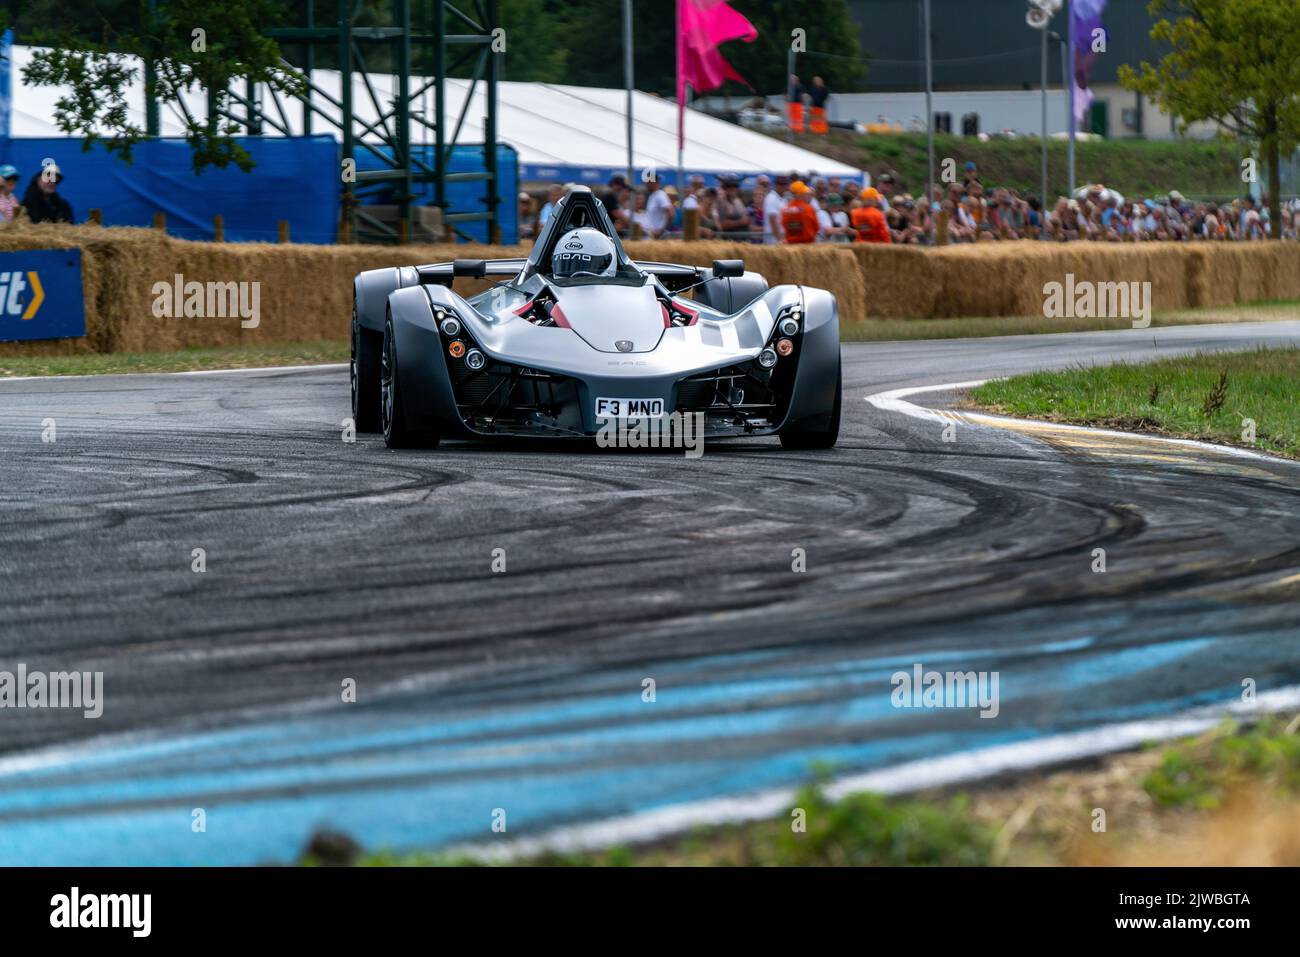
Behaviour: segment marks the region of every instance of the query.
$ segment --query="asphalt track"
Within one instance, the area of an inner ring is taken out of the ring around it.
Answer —
[[[434,452],[390,453],[374,435],[342,442],[348,379],[345,368],[0,381],[0,669],[104,671],[105,711],[97,721],[67,710],[0,709],[0,864],[248,863],[291,858],[316,826],[340,827],[373,848],[493,841],[493,811],[505,810],[509,836],[802,782],[817,765],[848,773],[1162,716],[1237,698],[1247,677],[1263,691],[1300,685],[1300,466],[1158,443],[960,422],[945,443],[942,423],[879,410],[867,394],[1088,362],[1155,358],[1183,351],[1300,343],[1300,322],[937,342],[845,345],[845,428],[833,452],[787,453],[773,439],[709,445],[698,461],[673,453],[446,445]],[[1001,711],[990,721],[971,709],[895,709],[889,676],[919,663],[927,670],[998,671]],[[356,680],[357,703],[340,702],[344,679]],[[1107,572],[1093,573],[1093,549],[1107,549]],[[192,809],[205,809],[207,832],[192,831]],[[196,547],[206,549],[207,572],[191,570]],[[506,572],[492,572],[493,549],[505,549]],[[44,419],[55,420],[56,442],[41,442]],[[806,553],[806,572],[792,572],[792,550]]]

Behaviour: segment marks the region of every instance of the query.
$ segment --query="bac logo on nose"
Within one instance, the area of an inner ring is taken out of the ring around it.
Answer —
[[[18,316],[23,320],[32,320],[44,301],[44,293],[37,271],[27,272],[0,272],[0,312],[9,316]],[[24,297],[23,293],[30,289],[30,297]]]

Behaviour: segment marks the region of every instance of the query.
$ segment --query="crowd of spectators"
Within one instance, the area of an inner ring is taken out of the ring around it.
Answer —
[[[1177,189],[1157,196],[1128,197],[1099,183],[1077,191],[1074,197],[1060,197],[1046,211],[1037,196],[1005,187],[986,188],[974,163],[966,163],[960,182],[936,185],[930,200],[900,189],[893,172],[879,174],[870,188],[839,177],[795,173],[758,176],[747,190],[738,176],[723,176],[710,186],[701,175],[692,176],[682,195],[653,178],[635,189],[623,175],[612,176],[600,198],[621,236],[653,238],[682,235],[689,219],[698,238],[739,240],[757,243],[872,242],[917,245],[1045,238],[1054,241],[1255,241],[1271,237],[1268,205],[1249,196],[1229,201],[1188,200]],[[31,176],[19,202],[20,173],[13,165],[0,165],[0,226],[19,218],[35,222],[74,222],[73,209],[58,190],[64,174],[53,164]],[[542,195],[520,192],[518,209],[521,239],[535,238],[567,187],[555,183]],[[1282,205],[1282,237],[1300,239],[1300,199]]]
[[[1029,239],[1124,242],[1167,241],[1253,241],[1271,237],[1268,208],[1250,196],[1226,201],[1189,201],[1177,189],[1157,196],[1128,197],[1099,183],[1080,190],[1072,197],[1060,197],[1046,210],[1037,196],[1006,187],[986,187],[974,163],[966,163],[960,182],[936,185],[928,203],[923,185],[917,196],[899,188],[897,175],[885,171],[868,187],[837,177],[794,173],[756,177],[751,188],[743,188],[739,177],[721,177],[711,186],[700,176],[692,176],[683,193],[654,180],[634,189],[623,175],[614,175],[600,197],[621,236],[651,238],[682,235],[687,226],[687,210],[698,211],[690,220],[700,239],[718,238],[769,244],[823,242],[875,242],[912,245]],[[542,198],[520,193],[521,236],[534,237],[567,187],[555,183]],[[1282,237],[1295,240],[1300,234],[1300,200],[1282,204]]]
[[[739,176],[720,176],[715,185],[707,185],[703,176],[692,176],[681,195],[673,185],[663,185],[654,178],[634,190],[623,175],[615,175],[599,197],[620,235],[625,237],[658,238],[683,235],[689,212],[699,239],[727,239],[769,244],[792,242],[851,242],[858,239],[856,211],[870,204],[883,212],[884,196],[876,190],[862,190],[858,184],[838,178],[792,173],[774,176],[761,175],[745,190]],[[543,194],[519,193],[519,220],[522,239],[535,237],[568,187],[555,183]],[[915,222],[902,222],[890,211],[890,223],[897,228],[899,242],[909,241],[918,228]],[[899,197],[898,212],[928,224],[926,211],[915,212],[911,198]]]
[[[30,178],[22,199],[18,200],[18,189],[21,179],[20,171],[14,165],[4,164],[0,166],[0,226],[20,219],[34,223],[51,222],[74,223],[72,206],[58,191],[59,184],[63,182],[64,175],[55,164],[49,164]]]
[[[947,221],[948,242],[964,242],[1045,237],[1060,242],[1085,240],[1110,242],[1183,241],[1253,241],[1271,238],[1270,215],[1266,205],[1249,196],[1228,201],[1189,201],[1178,189],[1151,196],[1128,197],[1100,183],[1078,190],[1073,197],[1059,197],[1047,211],[1036,196],[1001,187],[986,190],[973,163],[967,163],[962,182],[936,188],[931,206]],[[1300,233],[1300,200],[1282,203],[1282,238],[1295,240]]]

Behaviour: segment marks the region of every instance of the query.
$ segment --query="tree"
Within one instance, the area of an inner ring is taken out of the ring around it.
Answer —
[[[498,11],[499,25],[506,30],[507,49],[503,59],[503,78],[514,81],[558,83],[572,83],[569,73],[570,50],[565,47],[566,29],[563,22],[545,12],[545,0],[501,0]]]
[[[623,85],[622,0],[544,0],[547,19],[560,25],[560,41],[566,50],[569,69],[565,83],[617,88]],[[672,34],[662,28],[665,15],[671,21],[672,0],[653,0],[658,8],[653,18],[646,16],[650,0],[634,0],[634,67],[637,88],[654,90],[662,79],[662,66],[666,58],[670,71],[673,60]]]
[[[54,120],[63,132],[84,137],[83,150],[102,140],[108,150],[130,162],[133,146],[147,135],[145,130],[131,120],[127,100],[128,84],[142,74],[142,63],[154,63],[155,74],[146,78],[146,94],[172,106],[180,114],[196,172],[210,166],[223,167],[233,163],[247,172],[254,165],[250,155],[234,138],[241,126],[221,113],[227,109],[227,91],[236,80],[248,79],[294,96],[303,89],[300,75],[283,67],[278,46],[260,33],[262,29],[277,22],[282,12],[274,0],[242,0],[236,4],[219,0],[171,0],[151,10],[144,0],[134,3],[111,0],[112,15],[98,9],[103,40],[88,40],[85,22],[33,38],[51,45],[35,52],[23,75],[29,84],[71,87],[56,103]],[[186,106],[182,95],[198,89],[206,92],[209,104],[204,116],[194,116]]]
[[[1156,65],[1143,61],[1138,72],[1126,65],[1119,70],[1120,83],[1149,97],[1166,112],[1176,117],[1183,132],[1192,122],[1215,121],[1228,134],[1263,151],[1269,171],[1272,238],[1281,239],[1280,168],[1282,154],[1289,154],[1300,141],[1300,13],[1296,4],[1265,0],[1152,0],[1148,8],[1157,20],[1150,36],[1172,48]]]
[[[807,84],[814,75],[821,75],[832,90],[850,90],[861,82],[866,72],[866,61],[861,57],[857,27],[844,0],[733,0],[733,6],[748,17],[760,34],[753,44],[735,43],[725,48],[728,59],[759,93],[769,94],[785,90],[788,78],[787,57],[796,38],[793,31],[802,31],[804,50],[796,55],[796,71]]]
[[[821,75],[833,89],[851,89],[866,72],[860,56],[857,27],[844,0],[729,0],[733,7],[747,17],[759,32],[753,44],[735,40],[722,46],[722,52],[758,95],[780,92],[786,88],[787,58],[796,28],[805,31],[807,52],[799,55],[800,70]],[[616,88],[623,84],[621,0],[545,0],[548,14],[562,19],[566,27],[563,41],[568,52],[568,83]],[[638,89],[668,97],[675,96],[675,0],[634,0],[634,67]],[[749,88],[730,81],[723,90],[747,93]]]

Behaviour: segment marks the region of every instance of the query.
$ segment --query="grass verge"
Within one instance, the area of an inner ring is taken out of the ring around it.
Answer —
[[[512,863],[525,866],[792,866],[1203,865],[1300,865],[1300,717],[1268,716],[1253,724],[1226,722],[1200,736],[1105,757],[1079,767],[1017,776],[1013,781],[995,780],[967,792],[947,790],[894,799],[867,793],[831,803],[816,784],[803,789],[787,812],[772,820],[707,828],[652,845],[616,848],[594,853],[546,854]],[[309,852],[300,864],[353,863],[369,866],[459,866],[485,863],[468,857],[433,853],[356,853],[341,861],[325,859],[327,849],[319,856]]]
[[[1105,139],[1077,143],[1078,165],[1088,182],[1102,182],[1131,197],[1164,195],[1169,189],[1178,189],[1188,196],[1234,197],[1242,192],[1242,183],[1233,175],[1240,163],[1239,150],[1232,144],[1216,141],[1175,140],[1171,141]],[[927,179],[927,142],[925,133],[867,135],[834,129],[828,136],[796,136],[795,143],[877,176],[886,171],[894,173],[901,191],[923,196]],[[1034,194],[1040,192],[1041,146],[1037,138],[1006,139],[995,138],[983,143],[976,138],[940,134],[935,137],[936,156],[954,158],[961,167],[967,160],[976,162],[986,188],[1003,186]],[[1068,179],[1068,147],[1063,141],[1049,141],[1049,196],[1064,195]],[[784,132],[770,134],[784,140]]]
[[[987,383],[971,391],[970,402],[982,409],[1017,416],[1131,431],[1162,434],[1259,449],[1300,459],[1300,403],[1297,399],[1300,376],[1300,348],[1287,348],[1238,353],[1204,353],[1149,363],[1083,367],[1064,371],[1035,373]]]
[[[66,355],[0,357],[0,378],[25,376],[82,375],[195,371],[232,368],[248,368],[345,362],[349,360],[350,348],[348,340],[325,340],[299,343],[197,348],[168,352],[111,353],[85,353]]]
[[[1113,330],[1133,330],[1132,320],[1119,318],[1069,319],[1049,319],[1041,317],[974,317],[945,319],[873,319],[860,322],[841,322],[842,341],[895,341],[1062,333]],[[1223,307],[1170,311],[1153,315],[1153,327],[1221,323],[1300,320],[1300,302],[1266,302]]]

